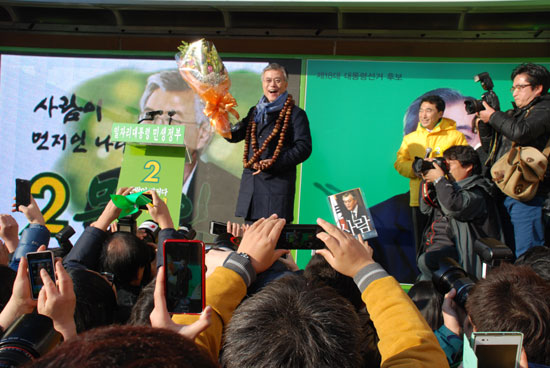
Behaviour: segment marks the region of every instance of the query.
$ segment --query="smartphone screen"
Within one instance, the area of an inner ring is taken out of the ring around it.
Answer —
[[[165,279],[166,285],[165,290],[168,312],[178,314],[186,313],[195,314],[200,314],[205,306],[204,294],[205,256],[205,246],[203,242],[196,240],[189,240],[169,239],[164,242],[164,253]]]
[[[29,180],[21,179],[16,179],[16,210],[19,205],[28,206],[30,203],[30,196],[31,184]]]
[[[216,221],[211,221],[210,224],[210,234],[214,235],[218,235],[227,233],[227,224],[225,223],[220,222]]]
[[[522,344],[522,334],[518,332],[511,332],[507,333],[501,332],[492,333],[476,332],[474,339],[474,351],[478,360],[478,368],[515,368],[519,366]]]
[[[42,252],[33,252],[27,253],[26,257],[28,261],[28,267],[32,297],[34,299],[38,299],[38,295],[43,285],[42,279],[40,275],[40,270],[45,269],[49,274],[51,279],[55,282],[54,260],[54,256],[52,251],[44,251]]]
[[[276,247],[278,249],[321,249],[325,248],[325,244],[321,240],[316,237],[316,234],[323,231],[321,227],[317,225],[294,224],[284,225]]]

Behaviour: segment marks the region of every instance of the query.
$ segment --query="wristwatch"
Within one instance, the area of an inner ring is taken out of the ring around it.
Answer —
[[[244,258],[245,258],[250,261],[251,260],[249,255],[247,253],[241,252],[237,252],[237,256],[238,255]]]

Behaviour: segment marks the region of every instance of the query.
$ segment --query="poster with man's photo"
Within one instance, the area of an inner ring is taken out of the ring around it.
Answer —
[[[332,195],[328,197],[331,208],[336,224],[340,229],[356,236],[361,235],[363,240],[377,237],[377,232],[374,225],[371,214],[366,204],[360,188],[356,188],[350,190]]]

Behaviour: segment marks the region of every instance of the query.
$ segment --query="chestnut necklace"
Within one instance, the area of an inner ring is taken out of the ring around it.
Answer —
[[[274,164],[278,157],[283,144],[288,127],[293,107],[295,103],[291,95],[289,94],[282,109],[281,110],[277,119],[273,130],[259,149],[256,136],[257,124],[254,118],[254,113],[248,124],[245,139],[243,162],[244,168],[251,168],[254,164],[258,162],[260,157],[266,149],[270,141],[280,132],[278,142],[270,163],[260,168],[262,171],[269,168]],[[247,160],[250,146],[250,140],[252,144],[253,155],[250,160]]]

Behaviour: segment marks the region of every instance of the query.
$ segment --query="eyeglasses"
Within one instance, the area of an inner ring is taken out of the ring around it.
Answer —
[[[165,112],[161,110],[154,111],[149,111],[142,113],[139,117],[139,121],[145,124],[166,125],[199,125],[199,122],[189,122],[181,120],[180,116],[177,112],[173,110]]]
[[[517,88],[517,90],[521,90],[529,86],[531,86],[531,84],[523,84],[525,85],[520,85],[512,86],[510,90],[511,90],[512,94]]]

